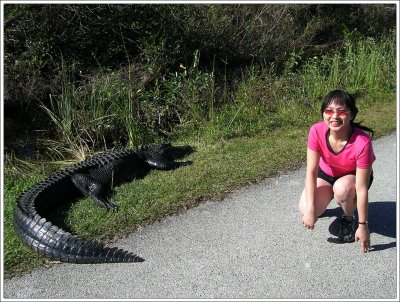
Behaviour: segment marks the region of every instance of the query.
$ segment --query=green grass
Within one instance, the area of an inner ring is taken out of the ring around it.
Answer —
[[[240,74],[230,75],[228,84],[228,74],[217,74],[213,71],[207,72],[199,69],[200,51],[195,52],[193,64],[155,79],[152,85],[145,85],[139,81],[137,71],[133,65],[114,71],[102,70],[81,82],[73,81],[74,65],[62,64],[61,91],[60,95],[51,97],[51,105],[43,108],[51,120],[58,135],[58,150],[64,150],[67,157],[81,158],[81,154],[110,148],[116,145],[135,147],[145,144],[159,142],[167,136],[169,140],[190,139],[194,137],[211,141],[258,135],[266,129],[269,131],[289,125],[304,126],[319,107],[321,98],[328,92],[339,88],[362,95],[380,94],[386,91],[394,91],[396,86],[396,37],[394,32],[378,41],[368,38],[346,39],[343,46],[324,54],[303,60],[301,52],[291,54],[284,67],[283,75],[277,77],[274,65],[268,67],[250,66]]]
[[[35,167],[29,174],[29,176],[14,179],[10,178],[4,177],[4,191],[3,195],[4,199],[4,234],[3,232],[4,240],[4,273],[6,277],[22,273],[32,268],[40,265],[43,263],[42,259],[23,246],[16,236],[13,230],[12,225],[13,214],[16,203],[16,197],[23,191],[34,185],[38,181],[44,177],[38,172],[38,167]]]
[[[118,212],[106,212],[86,198],[68,208],[57,212],[54,222],[70,231],[89,238],[109,242],[141,226],[189,208],[207,200],[218,200],[227,193],[250,183],[288,171],[304,163],[306,154],[306,142],[309,126],[320,119],[319,110],[322,97],[330,90],[341,88],[360,95],[356,102],[360,110],[357,119],[375,130],[375,138],[396,131],[395,58],[395,35],[377,43],[370,40],[347,42],[343,50],[304,62],[299,70],[291,71],[299,64],[300,56],[293,54],[283,76],[278,77],[271,71],[252,68],[233,92],[224,90],[224,101],[217,100],[217,90],[214,73],[206,74],[196,69],[197,64],[187,71],[173,74],[157,82],[153,90],[133,95],[121,79],[121,74],[100,74],[83,87],[76,87],[64,82],[64,92],[58,98],[61,103],[48,112],[58,126],[67,144],[47,142],[53,151],[58,149],[56,159],[66,152],[77,159],[91,143],[109,146],[106,133],[118,136],[117,128],[125,129],[128,146],[142,141],[140,130],[144,127],[154,130],[154,118],[164,114],[169,118],[179,118],[179,123],[171,131],[173,144],[192,144],[198,151],[188,157],[195,164],[172,171],[153,171],[143,179],[117,187],[112,200],[121,207]],[[42,264],[42,259],[22,245],[12,229],[12,217],[18,194],[61,166],[47,163],[28,164],[14,160],[6,163],[4,179],[4,274],[8,277],[27,271]],[[139,116],[143,124],[133,124],[132,113],[139,108],[152,114]],[[79,127],[70,127],[75,118]]]
[[[300,127],[290,125],[271,131],[266,131],[250,137],[243,137],[227,140],[221,140],[213,143],[196,141],[189,142],[197,147],[197,151],[187,158],[193,161],[193,165],[172,171],[153,171],[145,178],[116,188],[113,200],[121,209],[117,212],[106,212],[87,199],[83,199],[72,206],[70,210],[60,213],[62,223],[73,232],[83,236],[105,242],[109,242],[144,225],[195,206],[204,201],[221,199],[226,193],[241,187],[295,168],[304,163],[306,140],[309,124]],[[44,177],[43,166],[38,165],[34,168],[7,167],[4,179],[4,273],[7,278],[30,270],[46,262],[22,245],[12,229],[12,215],[18,195]],[[374,128],[377,137],[393,132],[396,128],[396,109],[395,94],[389,93],[365,99],[361,106],[358,120],[363,120],[365,124]],[[308,118],[308,124],[318,120],[319,115]],[[49,169],[44,172],[49,175]],[[22,174],[22,177],[15,177]]]

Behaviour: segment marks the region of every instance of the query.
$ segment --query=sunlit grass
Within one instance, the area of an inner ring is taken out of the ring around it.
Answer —
[[[86,198],[73,205],[70,211],[63,214],[64,223],[74,232],[80,235],[103,241],[108,241],[135,230],[138,226],[152,222],[174,213],[190,208],[206,200],[218,200],[228,192],[257,181],[297,167],[305,162],[305,143],[309,126],[304,125],[300,127],[290,126],[253,136],[200,144],[196,140],[192,143],[199,150],[187,158],[193,161],[193,165],[172,171],[153,171],[145,178],[116,188],[113,200],[121,209],[117,212],[106,212]],[[43,263],[42,259],[23,246],[14,233],[12,227],[12,215],[17,195],[44,177],[41,166],[39,165],[19,180],[5,177],[5,190],[4,194],[5,210],[4,214],[5,220],[5,256],[4,269],[7,277],[28,270]],[[364,105],[358,117],[367,125],[374,128],[376,137],[396,131],[396,103],[394,94],[388,94],[382,99],[369,100],[373,105]]]
[[[179,115],[180,123],[172,134],[174,144],[191,144],[198,150],[187,159],[194,161],[193,165],[172,171],[152,171],[146,178],[117,187],[112,200],[121,207],[119,212],[106,212],[86,198],[77,203],[59,217],[67,228],[80,235],[98,240],[107,241],[134,230],[139,226],[192,207],[205,200],[218,200],[227,193],[248,184],[297,167],[304,162],[307,133],[310,125],[320,119],[319,110],[321,99],[330,89],[342,88],[360,95],[356,102],[360,110],[357,119],[375,130],[375,138],[396,131],[395,59],[394,42],[387,40],[377,43],[367,40],[347,45],[344,52],[311,59],[295,72],[288,72],[280,78],[267,70],[252,70],[231,95],[218,108],[214,106],[215,89],[213,75],[194,70],[192,75],[176,74],[162,83],[158,83],[157,90],[142,96],[149,109],[155,108],[148,104],[151,99],[168,102],[169,106],[175,110],[181,106],[187,115]],[[101,108],[92,106],[93,113],[89,115],[78,107],[73,109],[80,119],[89,116],[88,122],[73,130],[67,118],[63,118],[60,111],[54,113],[61,129],[66,129],[72,143],[66,146],[50,141],[45,142],[53,152],[56,163],[42,162],[32,163],[13,160],[6,162],[4,180],[4,270],[6,277],[32,269],[42,263],[41,258],[23,246],[12,229],[12,216],[18,195],[56,169],[71,163],[70,158],[62,158],[63,154],[69,154],[73,157],[83,159],[87,153],[86,146],[93,140],[106,141],[103,129],[115,133],[114,123],[106,118],[114,116],[117,111],[127,124],[136,105],[131,102],[123,103],[134,98],[119,81],[116,85],[114,75],[104,75],[83,92],[74,88],[68,91],[73,95],[61,97],[70,105],[74,93],[87,96],[87,103],[99,99],[116,101]],[[131,146],[141,127],[125,124]],[[175,103],[186,96],[191,96],[183,103]],[[85,137],[79,138],[79,133],[84,133]],[[121,119],[116,125],[124,125]]]

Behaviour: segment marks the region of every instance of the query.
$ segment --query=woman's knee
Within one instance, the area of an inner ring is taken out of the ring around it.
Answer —
[[[334,197],[336,201],[341,203],[346,201],[353,200],[355,196],[355,177],[352,175],[347,175],[337,180],[334,185],[333,188]]]

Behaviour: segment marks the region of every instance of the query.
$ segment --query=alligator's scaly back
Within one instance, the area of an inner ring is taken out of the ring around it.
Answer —
[[[71,178],[74,174],[96,170],[100,171],[103,167],[121,162],[125,162],[137,157],[134,152],[124,151],[116,151],[118,152],[105,153],[65,169],[55,174],[40,182],[27,191],[21,194],[17,201],[17,207],[14,214],[14,228],[17,234],[24,243],[34,251],[43,256],[52,260],[75,263],[127,262],[141,262],[143,259],[132,253],[116,248],[109,248],[93,241],[78,237],[57,227],[40,215],[50,212],[59,206],[79,197],[83,197],[82,193],[72,182]]]
[[[77,198],[85,196],[92,198],[99,205],[107,209],[117,209],[116,205],[106,199],[113,187],[125,182],[144,177],[152,169],[158,169],[167,170],[190,164],[192,162],[174,162],[174,160],[182,157],[194,151],[190,146],[174,147],[168,144],[161,144],[138,150],[122,150],[106,152],[60,171],[40,182],[20,195],[17,201],[17,205],[14,215],[14,229],[21,240],[32,250],[49,259],[74,263],[136,262],[145,261],[140,257],[123,249],[105,247],[104,245],[80,237],[67,232],[56,226],[45,218],[43,216],[52,211],[61,205],[72,201]]]

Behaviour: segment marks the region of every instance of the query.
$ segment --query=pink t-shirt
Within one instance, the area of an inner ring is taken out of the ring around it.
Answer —
[[[327,136],[329,129],[328,125],[324,122],[318,122],[312,126],[309,133],[307,147],[321,155],[319,165],[322,170],[329,175],[335,177],[340,177],[349,174],[355,174],[357,168],[369,168],[376,159],[373,149],[371,140],[367,133],[355,126],[351,136],[344,148],[340,152],[336,154],[328,147]]]

